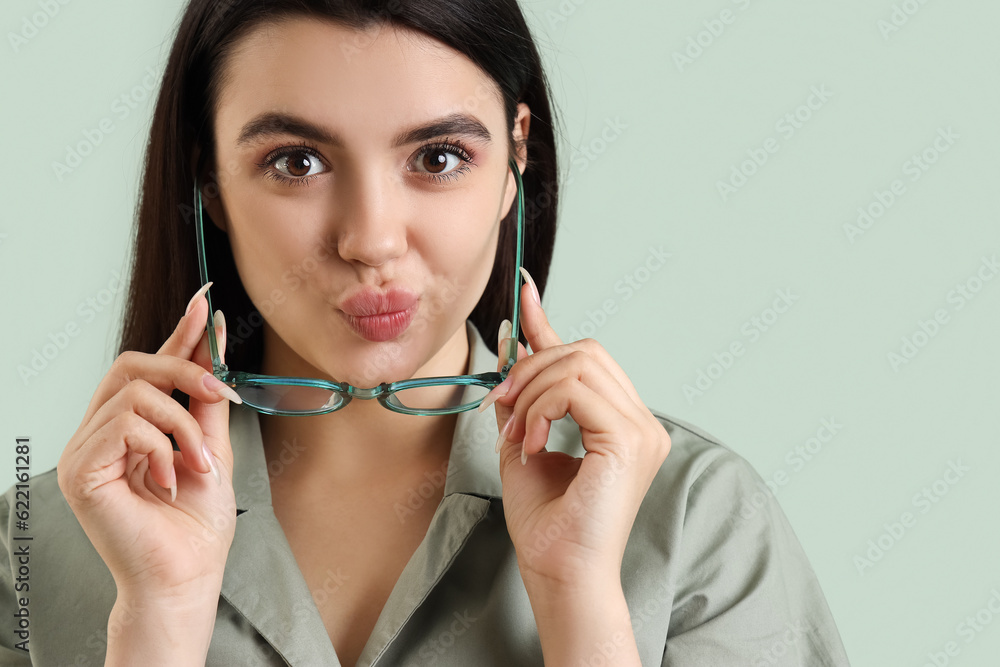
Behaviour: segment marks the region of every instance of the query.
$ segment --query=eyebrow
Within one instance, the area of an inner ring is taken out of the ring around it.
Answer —
[[[256,116],[244,125],[237,139],[237,146],[241,147],[257,143],[271,136],[286,134],[293,135],[319,143],[329,144],[342,149],[345,142],[340,135],[295,115],[276,112],[265,112]],[[486,143],[491,143],[492,136],[484,124],[472,116],[457,112],[408,129],[396,135],[393,141],[393,147],[429,140],[440,136],[456,134],[478,139]]]

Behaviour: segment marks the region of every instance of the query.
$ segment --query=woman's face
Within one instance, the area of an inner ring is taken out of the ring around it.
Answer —
[[[464,373],[468,349],[464,323],[483,292],[493,267],[500,223],[514,200],[516,186],[508,168],[508,131],[497,85],[465,56],[421,33],[388,26],[361,32],[328,21],[298,18],[257,28],[237,44],[226,64],[215,117],[216,175],[221,198],[205,200],[210,216],[228,235],[242,284],[264,319],[264,374],[322,377],[363,387],[413,377]],[[528,108],[521,104],[514,137],[527,136]]]

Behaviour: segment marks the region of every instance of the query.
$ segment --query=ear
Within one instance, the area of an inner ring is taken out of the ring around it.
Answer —
[[[200,174],[196,172],[201,152],[201,146],[196,144],[193,151],[190,166],[192,171],[197,173],[198,185],[201,192],[202,206],[214,225],[224,232],[228,232],[228,220],[221,200],[219,186],[208,170],[207,164]]]
[[[516,151],[515,161],[522,176],[526,167],[527,155],[527,141],[529,132],[531,115],[530,109],[527,104],[520,102],[517,107],[515,120],[512,132]],[[505,217],[508,213],[516,195],[517,185],[514,179],[508,174],[507,187],[505,191],[501,218]]]
[[[520,102],[517,106],[513,132],[514,141],[517,152],[515,159],[522,175],[526,166],[527,154],[527,141],[529,133],[531,116],[530,109],[526,103]]]

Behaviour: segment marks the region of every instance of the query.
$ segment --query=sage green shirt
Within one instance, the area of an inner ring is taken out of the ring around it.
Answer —
[[[672,448],[639,509],[623,559],[622,583],[643,665],[682,666],[845,666],[849,663],[820,585],[787,519],[757,473],[744,459],[708,434],[680,420],[654,412],[671,437]],[[498,434],[493,409],[460,414],[446,474],[428,476],[427,485],[444,483],[444,495],[425,536],[392,590],[357,664],[497,666],[543,665],[535,622],[505,524],[495,443]],[[309,591],[271,506],[268,475],[256,411],[233,405],[230,420],[237,512],[235,537],[228,557],[207,664],[244,667],[340,665],[314,600],[326,601],[348,574],[331,561],[325,588]],[[14,486],[0,500],[0,665],[83,666],[104,664],[110,612],[116,595],[113,579],[61,494],[54,469],[30,478],[30,514],[28,530],[19,529]],[[583,456],[579,427],[568,417],[553,424],[546,448]],[[496,357],[468,321],[471,373],[496,371]],[[405,505],[395,507],[402,520],[430,492],[416,488]]]

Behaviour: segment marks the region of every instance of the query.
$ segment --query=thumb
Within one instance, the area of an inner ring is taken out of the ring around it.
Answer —
[[[216,460],[224,462],[227,470],[232,470],[233,458],[229,436],[229,411],[230,401],[225,399],[212,403],[207,403],[191,398],[189,402],[189,411],[199,423],[205,436],[207,446]],[[221,362],[225,361],[227,334],[225,319],[221,310],[216,310],[213,318],[215,335]],[[207,329],[195,349],[191,359],[210,372],[213,370]]]
[[[498,360],[497,371],[500,371],[506,358],[506,351],[511,332],[511,322],[505,319],[501,324],[498,334]],[[504,406],[495,401],[493,404],[497,421],[498,432],[502,430],[508,419],[513,412],[513,407]],[[517,362],[527,357],[528,353],[524,345],[518,341]]]

